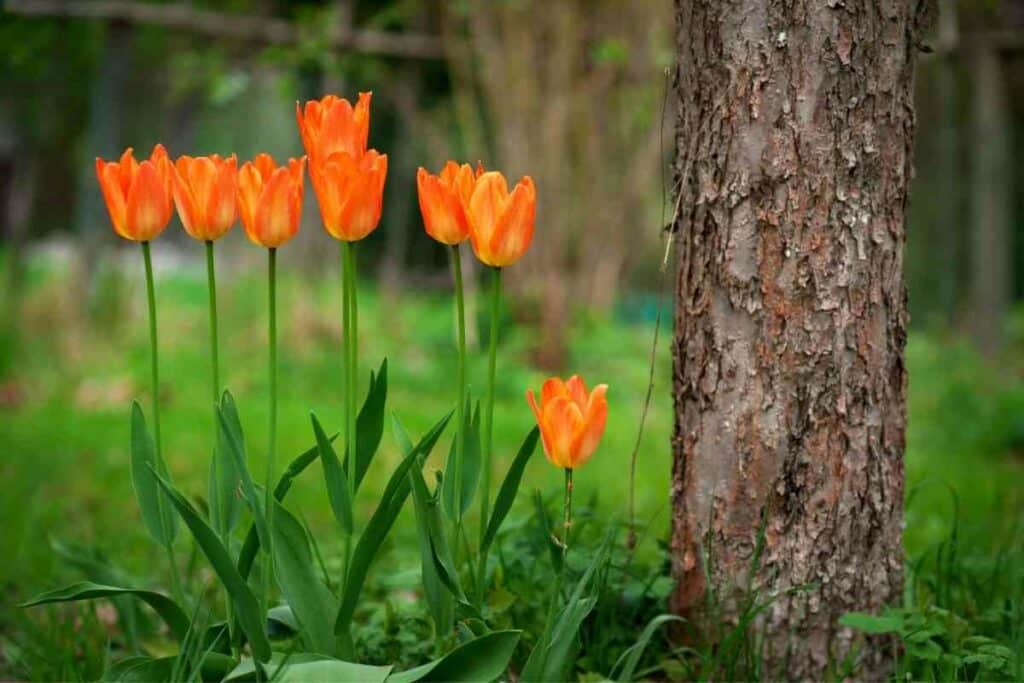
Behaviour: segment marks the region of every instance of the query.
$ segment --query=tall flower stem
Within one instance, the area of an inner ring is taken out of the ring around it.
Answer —
[[[154,281],[150,245],[148,241],[142,241],[141,245],[145,270],[149,320],[153,415],[154,419],[154,431],[157,469],[163,474],[166,469],[163,459],[162,450],[159,389],[158,334]],[[168,542],[165,548],[171,571],[172,587],[176,598],[180,604],[184,605],[184,593],[180,576],[173,554],[172,544]],[[164,520],[163,505],[163,494],[158,494],[157,501],[160,518]]]
[[[573,468],[565,468],[564,516],[562,546],[562,574],[564,575],[566,571],[566,563],[569,547],[570,532],[572,523],[572,503],[573,481]]]
[[[489,358],[487,391],[485,401],[483,432],[483,465],[481,489],[480,530],[481,548],[488,522],[489,501],[493,461],[492,443],[497,344],[501,298],[501,268],[493,268],[490,313]],[[478,585],[480,601],[483,604],[486,594],[487,551],[480,552],[478,575]]]
[[[345,427],[347,458],[346,468],[348,497],[354,513],[356,489],[357,435],[356,393],[358,370],[358,335],[357,284],[355,250],[355,242],[342,241],[343,278],[345,363]],[[348,534],[345,541],[345,570],[347,575],[351,563],[353,534]]]
[[[210,350],[211,360],[212,395],[214,410],[214,449],[218,449],[218,427],[217,410],[220,394],[218,325],[214,247],[213,241],[206,240],[205,245],[208,285]],[[225,587],[224,594],[225,606],[229,631],[229,641],[234,649],[232,606],[230,595]],[[222,520],[222,528],[217,529],[227,547],[229,543],[227,522],[222,515],[218,515]],[[215,453],[213,460],[213,470],[212,477],[215,482],[219,481],[220,474],[218,470],[220,464]],[[223,506],[225,501],[214,501],[210,502]]]
[[[205,241],[209,299],[209,316],[212,374],[212,396],[215,406],[219,401],[220,390],[219,367],[219,351],[217,301],[214,253],[214,243],[210,241]],[[215,416],[215,437],[217,432],[216,415]]]
[[[276,468],[277,442],[277,330],[276,307],[276,248],[268,248],[268,301],[269,323],[268,335],[269,351],[269,381],[270,391],[268,441],[268,449],[265,484],[265,507],[269,536],[266,540],[266,551],[263,568],[263,594],[264,610],[269,609],[271,578],[273,563],[273,540],[274,518],[273,479]]]
[[[462,527],[462,504],[464,469],[466,380],[466,346],[464,292],[460,251],[458,245],[452,245],[451,250],[454,275],[457,317],[458,351],[457,383],[458,389],[456,444],[453,476],[454,480],[455,533],[454,538],[457,549]]]

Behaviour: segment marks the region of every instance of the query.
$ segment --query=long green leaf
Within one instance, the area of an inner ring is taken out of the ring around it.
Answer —
[[[134,657],[120,662],[109,670],[103,680],[124,683],[150,683],[154,681],[175,680],[175,672],[182,674],[180,667],[182,664],[189,665],[176,656],[158,658]],[[235,662],[229,657],[219,653],[206,653],[199,665],[199,669],[188,678],[203,681],[221,681],[231,670]]]
[[[431,451],[451,418],[451,412],[436,424],[421,440],[408,456],[402,460],[391,476],[376,510],[362,533],[354,551],[334,629],[335,635],[346,636],[369,568],[392,526],[409,494],[410,487],[407,475],[421,454],[424,458]]]
[[[282,502],[286,496],[294,479],[298,476],[311,464],[319,458],[319,446],[315,445],[295,458],[289,465],[280,478],[274,490],[274,496],[278,502]],[[258,552],[260,545],[257,529],[253,523],[247,534],[238,558],[238,571],[244,578],[248,578],[254,561]],[[330,437],[331,443],[337,438],[338,434],[336,433]]]
[[[225,390],[221,407],[217,411],[219,430],[228,453],[234,463],[242,485],[242,492],[253,516],[256,529],[261,539],[267,539],[269,535],[262,498],[256,488],[247,466],[244,442],[231,419],[229,407],[234,405],[230,393]]]
[[[387,372],[388,368],[387,359],[384,359],[376,375],[371,372],[370,384],[366,398],[357,416],[356,433],[356,490],[358,490],[378,449],[383,433],[388,380]],[[347,474],[348,454],[346,450],[343,469]]]
[[[353,523],[352,502],[349,497],[348,486],[345,473],[337,456],[315,413],[311,413],[310,416],[321,459],[329,501],[335,517],[345,534],[351,534],[353,530]]]
[[[492,681],[502,676],[506,670],[520,638],[521,631],[513,630],[491,632],[462,644],[443,657],[415,668],[389,676],[386,683],[409,683],[435,681],[458,683],[465,682]]]
[[[495,538],[516,497],[525,468],[536,449],[539,433],[539,429],[535,426],[526,437],[517,454],[509,468],[495,501],[481,545],[483,553],[489,549]]]
[[[617,681],[632,681],[639,661],[655,632],[664,624],[675,621],[681,622],[685,621],[681,616],[669,614],[662,614],[652,619],[645,627],[637,641],[623,653],[613,667],[610,679]]]
[[[159,545],[166,546],[172,544],[177,532],[176,516],[161,501],[161,494],[154,478],[154,470],[167,478],[166,466],[158,459],[153,440],[147,428],[142,409],[138,401],[133,401],[131,415],[131,475],[143,522],[149,533]]]
[[[235,495],[240,479],[240,475],[235,461],[230,452],[226,436],[220,428],[218,418],[217,443],[211,462],[209,485],[210,516],[212,525],[225,540],[237,524],[241,506],[239,498]],[[237,408],[233,398],[229,392],[224,392],[218,409],[223,412],[233,440],[245,455],[245,443]]]
[[[299,623],[302,635],[313,652],[332,656],[337,648],[333,631],[333,621],[337,608],[337,600],[320,578],[319,573],[315,570],[305,531],[300,522],[284,507],[276,503],[273,528],[274,540],[273,546],[275,573],[283,594]]]
[[[281,653],[274,653],[269,663],[263,666],[271,673],[276,672],[275,683],[282,681],[337,682],[381,683],[386,680],[392,669],[392,666],[370,666],[344,661],[310,653],[297,653],[289,655]],[[224,679],[225,683],[236,683],[256,680],[256,664],[250,659],[246,659],[233,669]]]
[[[47,592],[35,597],[29,601],[21,604],[20,607],[28,607],[50,603],[70,602],[122,596],[132,596],[141,600],[153,608],[168,626],[172,634],[180,641],[185,638],[190,626],[189,619],[183,610],[170,597],[151,590],[118,587],[98,584],[90,582],[79,582],[64,588]]]
[[[157,477],[157,481],[166,493],[196,540],[197,544],[207,558],[231,597],[239,624],[252,646],[255,656],[261,661],[266,661],[270,655],[270,644],[265,632],[265,622],[257,599],[235,567],[227,551],[214,531],[193,507],[190,502],[162,478]]]
[[[412,467],[409,476],[412,487],[418,543],[421,561],[421,574],[425,597],[438,634],[448,634],[454,627],[454,603],[452,594],[440,577],[432,538],[430,518],[436,515],[436,504],[426,492],[426,487],[422,480],[422,475],[418,476],[420,487],[414,480],[414,475],[419,474],[418,467]],[[413,445],[404,429],[396,418],[393,423],[393,430],[400,449],[407,457],[413,455]]]
[[[465,438],[462,468],[461,472],[463,481],[461,497],[461,511],[464,515],[472,504],[479,480],[481,465],[480,419],[479,401],[474,412],[470,410],[470,402],[467,398],[464,430]],[[454,438],[445,467],[445,475],[442,481],[442,498],[445,514],[452,520],[456,519],[455,508],[455,499],[454,461],[456,454],[456,443]]]
[[[589,566],[577,583],[565,605],[549,623],[535,645],[520,676],[522,682],[538,681],[563,680],[567,677],[576,653],[576,643],[580,626],[596,605],[597,597],[593,579],[606,565],[613,537],[610,533],[593,557]]]

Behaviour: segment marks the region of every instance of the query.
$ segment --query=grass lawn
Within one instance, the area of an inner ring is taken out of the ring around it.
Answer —
[[[44,618],[40,609],[28,616],[13,605],[37,593],[82,578],[53,554],[51,543],[58,540],[97,549],[148,584],[168,585],[163,553],[145,537],[134,499],[128,471],[128,417],[131,398],[139,398],[150,415],[148,349],[142,283],[109,275],[98,278],[88,311],[79,309],[75,275],[31,268],[15,337],[5,337],[0,380],[0,525],[0,587],[0,677],[27,674],[12,663],[11,647],[22,653],[33,622]],[[1019,530],[1024,508],[1024,468],[1017,448],[1024,445],[1024,384],[1014,373],[989,371],[965,346],[914,333],[909,344],[910,412],[908,433],[906,543],[912,578],[908,601],[946,610],[963,622],[956,641],[983,635],[1006,647],[1023,644],[1020,605],[1024,572]],[[389,406],[413,434],[422,433],[454,404],[455,359],[451,305],[448,295],[421,291],[387,295],[364,284],[360,294],[360,360],[365,377],[385,357],[389,363]],[[158,271],[164,457],[179,488],[191,495],[203,496],[213,438],[205,279],[198,263]],[[340,295],[333,274],[297,277],[286,271],[279,294],[280,374],[279,441],[282,464],[314,443],[308,414],[313,409],[329,431],[342,428]],[[590,319],[572,324],[570,367],[592,383],[608,382],[610,411],[606,436],[593,460],[577,474],[576,494],[598,520],[624,520],[629,492],[629,462],[646,387],[652,325]],[[254,471],[260,478],[267,425],[265,299],[261,268],[221,274],[221,374],[238,401]],[[659,568],[667,530],[672,416],[668,330],[658,351],[655,392],[641,446],[637,478],[637,513],[649,532],[643,536],[638,556],[650,567]],[[495,415],[497,482],[533,421],[523,391],[540,386],[545,376],[529,366],[528,331],[506,324],[502,330]],[[316,469],[295,486],[288,506],[303,516],[329,557],[337,554],[342,543]],[[358,519],[365,522],[399,455],[388,429],[357,503]],[[383,562],[398,574],[416,572],[417,553],[409,505]],[[521,492],[557,496],[561,475],[539,455],[529,466]],[[478,350],[467,371],[477,395],[483,390],[486,359]],[[529,495],[521,495],[511,520],[529,514]],[[432,458],[438,465],[449,444],[446,436]],[[191,545],[179,534],[179,555],[183,562]]]

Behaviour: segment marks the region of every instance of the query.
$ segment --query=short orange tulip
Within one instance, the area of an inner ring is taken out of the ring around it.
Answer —
[[[304,147],[312,165],[324,162],[337,152],[344,152],[357,159],[366,152],[370,117],[370,104],[372,93],[359,93],[359,98],[354,108],[346,99],[332,95],[328,95],[319,100],[307,101],[303,110],[296,102],[296,116]]]
[[[287,166],[278,167],[270,155],[263,153],[243,165],[238,174],[238,208],[246,234],[253,243],[268,248],[276,248],[292,238],[298,231],[300,223],[304,186],[304,169],[306,158],[290,159]]]
[[[173,210],[173,205],[171,184],[172,168],[165,148],[158,143],[154,148],[149,159],[140,163],[135,160],[132,148],[127,148],[117,162],[107,162],[97,157],[95,164],[100,186],[115,232],[123,238],[146,243],[158,236],[168,226]]]
[[[335,153],[321,163],[310,163],[310,174],[317,197],[325,229],[334,238],[349,242],[363,239],[376,228],[381,218],[383,193],[387,171],[387,157],[372,149],[355,158],[344,152]]]
[[[494,267],[508,266],[521,258],[530,245],[534,232],[536,201],[536,192],[532,177],[524,176],[510,194],[504,176],[497,172],[485,172],[478,178],[467,206],[471,242],[475,253],[480,261]]]
[[[539,426],[546,455],[553,464],[560,468],[575,469],[586,463],[596,449],[605,429],[608,409],[606,394],[608,385],[600,384],[588,393],[583,380],[576,374],[564,382],[555,376],[549,379],[543,384],[539,406],[532,390],[527,390],[527,398]]]
[[[483,173],[482,165],[475,171],[467,164],[458,165],[455,161],[448,161],[440,173],[435,176],[420,166],[417,173],[417,183],[419,203],[426,231],[434,239],[444,244],[457,245],[469,237],[469,224],[465,207],[469,202],[475,186],[477,177]]]
[[[227,160],[215,155],[200,157],[181,156],[175,163],[173,177],[173,193],[179,216],[187,233],[199,241],[214,241],[226,234],[234,224],[237,216],[237,190],[238,182],[237,159],[233,153]]]

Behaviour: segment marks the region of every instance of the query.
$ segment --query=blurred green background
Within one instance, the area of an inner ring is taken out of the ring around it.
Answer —
[[[502,323],[496,417],[497,462],[505,463],[533,422],[523,392],[553,373],[576,373],[611,386],[608,432],[594,461],[579,472],[577,490],[608,521],[622,520],[629,491],[629,465],[647,388],[662,263],[674,116],[662,104],[673,59],[671,2],[662,0],[452,2],[388,0],[89,3],[9,1],[0,17],[0,277],[0,483],[0,676],[17,675],[34,620],[13,604],[78,576],[51,553],[51,541],[70,541],[100,550],[134,575],[164,578],[159,550],[143,537],[128,475],[128,409],[133,397],[148,405],[148,350],[141,257],[111,231],[93,173],[94,157],[114,158],[128,145],[144,156],[158,140],[178,154],[270,152],[279,158],[302,153],[293,113],[295,100],[374,90],[370,143],[391,158],[381,227],[360,246],[360,341],[364,375],[385,356],[390,365],[389,405],[413,432],[423,431],[454,403],[454,329],[446,255],[422,230],[413,177],[419,164],[435,170],[448,158],[476,160],[514,176],[530,172],[538,184],[538,226],[532,253],[509,272],[509,295]],[[931,599],[970,623],[964,633],[997,633],[1004,642],[1024,643],[1019,626],[992,625],[991,609],[1024,593],[1024,483],[1024,171],[1024,13],[1018,3],[993,1],[946,4],[918,68],[917,174],[911,197],[906,266],[911,312],[906,538],[908,560],[932,586]],[[323,233],[310,189],[299,236],[281,250],[281,450],[287,456],[311,446],[310,409],[334,429],[341,425],[340,288],[337,245]],[[186,237],[176,219],[154,246],[160,321],[165,460],[180,487],[200,496],[212,444],[203,246]],[[255,462],[266,431],[264,256],[236,229],[218,244],[223,381],[236,395]],[[639,553],[653,567],[664,561],[671,459],[671,276],[650,411],[639,449],[638,517],[646,527]],[[474,267],[469,270],[472,389],[483,389],[487,320]],[[317,476],[300,482],[292,499],[319,538],[333,538],[330,510]],[[927,569],[953,537],[960,564],[957,593],[940,597],[941,571]],[[559,473],[537,457],[524,480],[524,491],[557,492]],[[414,567],[413,525],[405,521],[395,539],[395,557]],[[395,463],[398,451],[386,432],[380,463]],[[381,486],[389,466],[371,469],[368,491]],[[372,495],[361,496],[362,518],[373,508]]]

